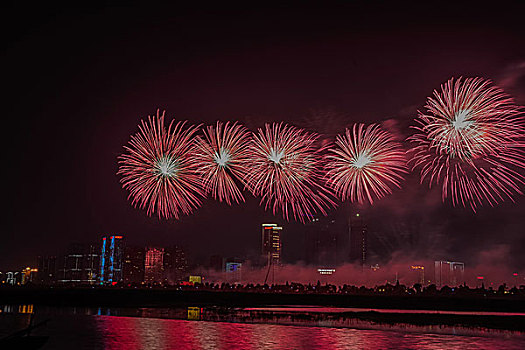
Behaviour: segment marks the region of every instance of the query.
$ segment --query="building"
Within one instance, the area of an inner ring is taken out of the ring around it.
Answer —
[[[37,256],[37,266],[38,272],[37,279],[37,283],[45,285],[55,284],[57,276],[57,256]]]
[[[440,288],[444,286],[448,286],[451,287],[463,284],[465,282],[464,277],[464,263],[460,262],[442,261],[435,261],[435,283],[437,288]]]
[[[87,283],[92,284],[97,283],[100,264],[100,247],[93,244],[88,244],[84,252],[83,269],[83,277]]]
[[[124,248],[123,265],[123,279],[124,283],[129,284],[134,284],[138,285],[144,283],[145,273],[145,249],[142,247],[127,246]]]
[[[261,250],[263,258],[266,260],[266,265],[270,265],[277,266],[281,265],[282,249],[282,244],[281,237],[282,227],[277,226],[277,224],[269,223],[271,224],[262,224],[262,250]]]
[[[342,262],[340,250],[342,243],[343,245],[342,234],[346,230],[340,225],[341,221],[337,220],[333,217],[315,217],[312,221],[307,223],[304,228],[305,236],[305,252],[304,259],[305,263],[321,268],[326,268],[335,267]]]
[[[124,244],[122,236],[106,236],[102,238],[102,245],[100,257],[100,274],[99,278],[100,284],[109,284],[113,285],[123,280],[123,264]]]
[[[188,268],[188,264],[185,252],[180,246],[175,246],[164,249],[163,264],[163,277],[164,283],[169,284],[174,284],[185,279]]]
[[[417,284],[415,283],[422,285],[420,286],[424,286],[426,285],[425,280],[425,276],[424,271],[425,273],[425,267],[420,265],[411,265],[410,268],[410,275],[409,280],[408,282],[412,285]]]
[[[360,213],[356,213],[355,215],[351,215],[349,219],[349,258],[351,262],[358,262],[362,266],[366,265],[367,249],[367,228],[366,223],[363,217]]]
[[[98,253],[99,250],[97,246],[92,244],[87,244],[73,243],[68,246],[66,254],[64,254],[60,257],[59,262],[58,276],[57,281],[61,283],[93,284],[97,282],[98,276],[98,267],[100,263],[100,256]],[[52,261],[48,260],[47,265],[52,264]],[[41,264],[45,264],[44,260]]]
[[[36,278],[38,270],[39,269],[28,267],[21,271],[22,279],[21,284],[23,285],[36,282]]]
[[[145,262],[144,279],[145,283],[150,284],[159,284],[163,282],[164,278],[164,266],[163,262],[164,252],[164,248],[160,248],[148,247],[145,253]]]
[[[13,286],[15,285],[19,285],[21,282],[21,276],[20,272],[7,272],[6,275],[5,284]]]
[[[240,259],[234,258],[230,258],[225,261],[225,277],[227,282],[232,283],[241,283],[242,281],[242,269],[243,261]]]

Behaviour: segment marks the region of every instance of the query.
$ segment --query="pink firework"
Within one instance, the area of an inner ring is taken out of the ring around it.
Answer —
[[[314,213],[319,212],[326,216],[326,209],[336,205],[332,200],[330,191],[320,184],[322,164],[321,159],[321,149],[315,146],[318,135],[281,123],[266,124],[264,129],[259,129],[257,133],[253,135],[253,140],[250,149],[251,156],[245,179],[247,186],[254,195],[261,196],[261,204],[265,202],[265,209],[272,207],[274,215],[279,209],[287,220],[291,213],[295,219],[303,222],[311,220]]]
[[[207,192],[211,192],[212,196],[220,201],[226,201],[229,205],[234,201],[238,203],[245,200],[234,179],[241,181],[244,175],[247,162],[249,158],[249,153],[248,149],[250,136],[246,128],[236,123],[231,124],[228,122],[224,124],[218,121],[216,127],[212,126],[208,126],[204,133],[204,138],[198,136],[196,139],[196,160],[199,165],[198,171],[201,176]]]
[[[441,91],[434,91],[434,97],[429,97],[426,105],[427,113],[419,113],[417,120],[418,125],[413,128],[418,131],[408,139],[415,145],[411,150],[413,169],[420,168],[421,182],[429,179],[429,187],[433,184],[441,184],[443,201],[450,197],[454,205],[470,206],[474,210],[485,202],[493,206],[506,198],[513,200],[514,194],[523,194],[520,188],[524,183],[523,169],[525,169],[525,127],[523,115],[510,97],[488,80],[480,78],[456,79],[452,78],[445,84],[441,86]]]
[[[372,124],[365,128],[365,124],[354,124],[352,129],[346,129],[345,136],[337,135],[334,147],[330,149],[327,157],[326,171],[327,184],[344,200],[349,199],[353,202],[363,203],[367,201],[373,204],[375,198],[381,198],[392,192],[392,186],[400,187],[400,183],[403,179],[403,174],[407,172],[406,167],[405,153],[400,145],[389,132],[382,130],[378,125]]]
[[[166,130],[164,123],[164,111],[161,116],[157,110],[157,116],[149,116],[147,121],[142,120],[138,133],[132,136],[128,146],[124,147],[127,152],[119,156],[119,167],[118,174],[122,175],[121,181],[125,189],[129,190],[133,205],[147,210],[148,216],[156,212],[159,217],[178,219],[181,214],[188,215],[201,204],[200,197],[204,195],[200,179],[196,171],[199,165],[192,153],[193,137],[198,128],[194,126],[185,129],[185,122],[171,123]]]

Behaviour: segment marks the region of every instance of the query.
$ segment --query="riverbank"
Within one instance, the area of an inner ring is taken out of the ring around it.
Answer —
[[[371,295],[325,294],[272,293],[228,291],[192,290],[136,288],[110,288],[91,287],[87,288],[0,288],[0,304],[27,304],[57,306],[129,307],[171,307],[196,305],[207,306],[246,307],[261,307],[271,305],[285,305],[289,306],[308,305],[353,308],[424,310],[483,311],[525,313],[525,298],[521,296],[446,296],[410,295]]]

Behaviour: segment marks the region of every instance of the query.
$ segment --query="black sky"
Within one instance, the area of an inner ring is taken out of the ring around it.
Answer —
[[[2,11],[5,37],[1,58],[4,72],[3,165],[6,209],[0,247],[0,270],[34,263],[37,254],[56,254],[71,242],[95,242],[104,233],[122,233],[130,243],[160,245],[183,244],[196,261],[212,254],[243,255],[258,251],[260,222],[271,219],[285,225],[284,253],[289,262],[302,258],[301,226],[264,212],[248,194],[247,205],[230,207],[208,200],[194,215],[175,222],[160,221],[131,206],[117,176],[117,157],[142,118],[164,108],[169,118],[186,119],[196,123],[211,123],[217,120],[240,120],[253,130],[267,121],[287,121],[331,134],[353,122],[380,122],[394,119],[405,137],[412,119],[435,88],[452,76],[481,76],[499,83],[521,103],[525,105],[525,44],[523,17],[525,6],[519,2],[498,2],[487,8],[479,2],[443,7],[427,3],[403,7],[385,2],[366,3],[341,1],[252,8],[241,6],[190,7],[105,4],[94,7],[79,7],[12,5]],[[389,236],[397,250],[415,249],[403,242],[400,226],[416,223],[420,243],[414,253],[475,263],[478,252],[502,245],[511,247],[504,261],[516,268],[525,268],[525,201],[523,196],[495,208],[482,208],[478,214],[440,202],[439,194],[419,185],[410,177],[403,189],[370,210],[374,234]],[[319,123],[319,113],[336,115],[327,123]]]

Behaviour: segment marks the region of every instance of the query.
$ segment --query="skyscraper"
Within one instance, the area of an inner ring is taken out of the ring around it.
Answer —
[[[107,236],[102,238],[102,246],[100,260],[100,284],[115,284],[123,280],[122,272],[123,264],[122,256],[123,257],[123,236]]]
[[[68,246],[67,253],[61,256],[59,262],[58,282],[65,283],[91,284],[96,283],[98,276],[99,259],[100,257],[98,253],[99,249],[93,244],[72,243]]]
[[[177,282],[182,280],[185,276],[188,268],[188,264],[187,260],[186,255],[182,247],[175,245],[164,250],[163,265],[164,283],[173,284]]]
[[[57,260],[56,256],[37,256],[37,267],[38,271],[37,280],[40,284],[48,285],[56,282],[57,264],[56,266]]]
[[[277,226],[277,224],[270,223],[272,224],[262,224],[262,255],[266,260],[266,264],[273,265],[281,265],[282,247],[281,237],[282,227]]]
[[[435,283],[438,289],[444,286],[453,287],[464,283],[464,263],[460,262],[442,261],[435,261]]]
[[[360,213],[356,213],[351,215],[349,221],[349,226],[350,230],[349,235],[349,257],[350,261],[355,262],[359,262],[362,267],[366,264],[367,246],[367,227],[365,221]]]
[[[337,220],[333,216],[327,217],[316,217],[304,226],[305,238],[305,254],[304,259],[307,264],[313,265],[319,268],[333,268],[342,262],[340,251],[343,242],[341,233],[348,232],[341,226],[341,222]]]
[[[153,284],[156,283],[163,283],[163,273],[164,269],[163,262],[164,252],[164,248],[160,248],[148,247],[145,254],[145,270],[144,279],[145,283]]]
[[[145,258],[145,249],[142,247],[126,246],[124,250],[123,265],[123,282],[131,284],[141,284],[144,280]]]

